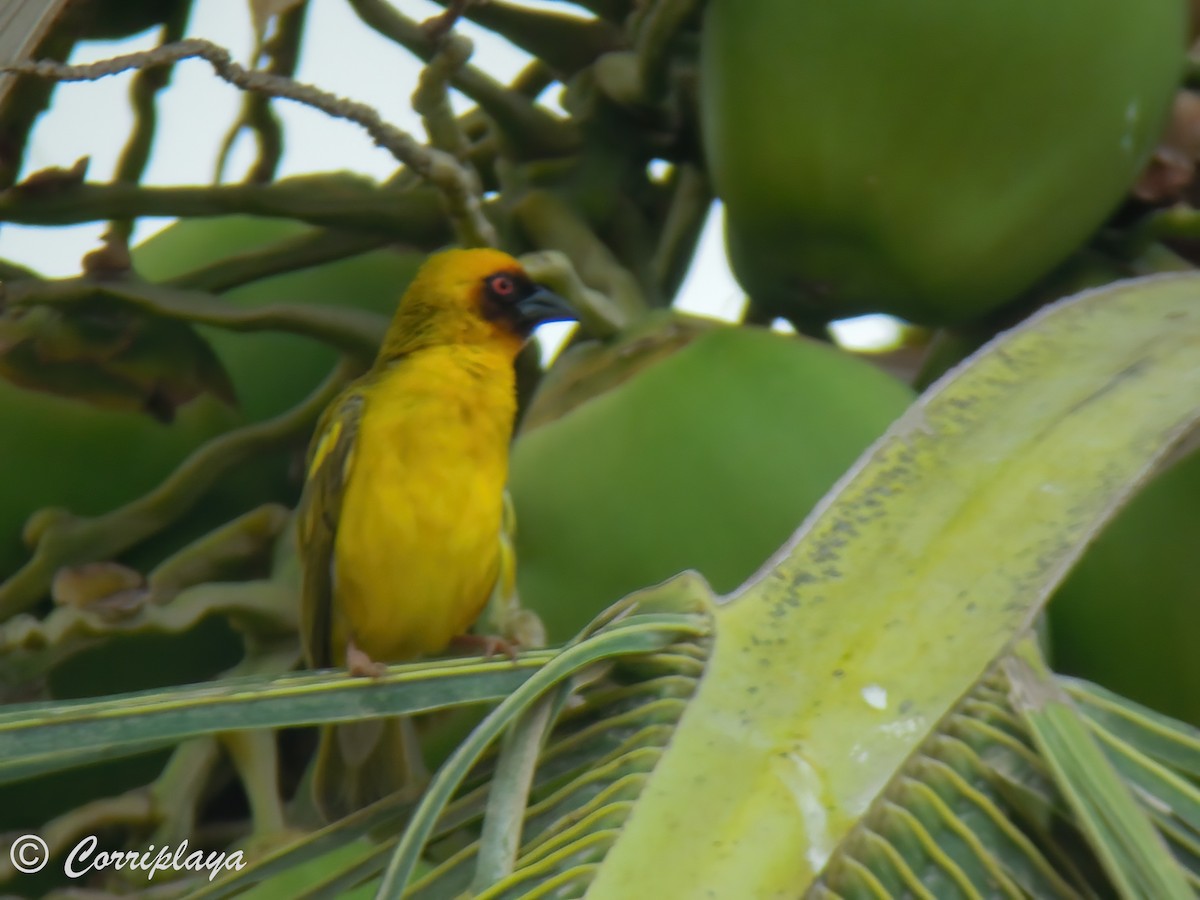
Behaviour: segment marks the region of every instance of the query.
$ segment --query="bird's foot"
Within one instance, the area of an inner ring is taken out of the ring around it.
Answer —
[[[346,652],[346,665],[350,675],[354,677],[363,677],[378,678],[385,674],[388,666],[374,660],[357,646],[352,639],[347,643]]]
[[[462,651],[473,652],[486,658],[502,653],[513,661],[517,659],[519,644],[496,635],[481,635],[469,633],[455,636],[451,641],[451,646]]]

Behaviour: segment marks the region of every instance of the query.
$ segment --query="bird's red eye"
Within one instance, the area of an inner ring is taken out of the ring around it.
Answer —
[[[514,293],[515,289],[515,284],[512,278],[506,275],[496,275],[491,280],[490,287],[497,296],[506,297]]]

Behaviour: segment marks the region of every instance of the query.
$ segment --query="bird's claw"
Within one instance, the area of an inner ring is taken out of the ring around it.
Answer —
[[[519,644],[514,641],[495,635],[462,634],[452,638],[452,646],[458,649],[477,653],[486,659],[501,653],[513,661],[517,659]]]
[[[361,677],[378,678],[387,672],[387,666],[374,660],[351,640],[347,643],[346,654],[346,665],[350,675],[354,677]]]

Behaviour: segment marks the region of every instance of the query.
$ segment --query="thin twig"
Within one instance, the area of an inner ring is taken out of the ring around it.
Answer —
[[[426,33],[431,40],[437,41],[450,33],[471,3],[471,0],[448,0],[444,12],[427,20],[423,25]]]
[[[134,115],[134,125],[119,158],[113,180],[125,183],[140,183],[147,165],[158,128],[157,97],[170,83],[172,67],[168,66],[139,72],[130,85],[130,100]],[[188,7],[179,4],[165,16],[162,25],[161,45],[182,39],[186,29]],[[135,223],[133,219],[113,219],[108,232],[116,239],[127,242],[132,234]]]
[[[473,51],[473,45],[469,39],[457,34],[449,34],[444,42],[441,50],[434,56],[420,74],[417,87],[412,96],[412,107],[421,117],[432,145],[462,160],[468,151],[468,143],[460,122],[453,111],[449,99],[449,88],[455,72],[465,65]]]
[[[238,117],[223,140],[214,169],[214,183],[219,183],[235,141],[244,128],[253,133],[258,149],[258,157],[245,176],[245,180],[252,183],[267,183],[273,180],[283,151],[283,126],[272,105],[268,95],[254,93],[245,96]],[[279,17],[274,36],[257,48],[254,55],[255,61],[265,55],[269,61],[263,70],[277,76],[292,78],[298,62],[304,27],[306,9],[303,4],[290,9]]]
[[[19,63],[4,67],[3,71],[17,72],[60,81],[91,81],[130,70],[170,64],[191,58],[205,59],[222,79],[240,88],[294,101],[319,110],[332,117],[353,122],[364,128],[374,141],[439,189],[445,197],[457,224],[467,232],[485,235],[494,234],[492,226],[485,216],[470,173],[450,154],[423,145],[408,133],[383,120],[376,110],[364,103],[338,97],[312,86],[270,73],[250,71],[233,61],[229,51],[206,40],[189,39],[147,51],[123,55],[96,63],[73,66],[49,61]]]
[[[655,0],[640,6],[638,20],[631,26],[634,33],[634,47],[639,63],[639,73],[643,92],[648,99],[656,100],[666,88],[666,73],[669,65],[671,53],[682,30],[688,23],[696,18],[702,6],[701,0]]]
[[[468,4],[462,14],[466,18],[488,30],[500,35],[553,70],[558,78],[565,82],[585,68],[603,54],[627,45],[621,29],[614,24],[599,18],[589,18],[573,12],[532,9],[523,4],[489,0]],[[433,0],[449,8],[456,0]]]
[[[658,292],[667,299],[674,297],[686,275],[713,201],[712,189],[707,177],[701,168],[691,163],[682,163],[677,165],[672,177],[670,206],[662,223],[652,262],[652,272]]]
[[[510,90],[529,98],[535,98],[556,80],[553,70],[542,61],[536,59],[531,62],[512,79]]]
[[[608,21],[618,25],[623,23],[641,0],[573,0],[574,5],[592,13],[600,19]]]
[[[7,285],[5,301],[13,309],[28,306],[80,307],[104,299],[115,300],[155,317],[201,324],[238,332],[276,331],[301,335],[320,341],[346,354],[369,362],[376,352],[386,329],[386,318],[363,309],[325,304],[306,305],[285,303],[248,307],[221,302],[209,294],[129,279],[117,281],[94,281],[84,277],[58,280],[17,281]]]
[[[573,123],[560,119],[535,103],[531,98],[507,87],[468,63],[455,72],[452,81],[453,86],[478,104],[515,145],[531,157],[566,155],[578,149],[581,139],[578,129]],[[385,0],[348,0],[350,6],[365,24],[427,62],[438,52],[438,43],[430,40],[420,23],[402,14]]]
[[[473,51],[473,45],[469,39],[451,32],[442,39],[441,47],[421,73],[417,87],[412,97],[412,108],[421,116],[431,145],[457,160],[470,177],[473,185],[472,196],[481,196],[482,190],[478,174],[466,160],[470,149],[469,141],[450,103],[449,88],[454,75],[467,63]],[[461,227],[459,233],[460,242],[466,247],[494,245],[498,240],[493,228],[481,233]],[[438,17],[438,27],[442,27],[442,17]]]
[[[170,69],[141,71],[134,78],[130,88],[130,97],[134,118],[134,125],[123,149],[113,178],[114,182],[135,184],[140,181],[146,167],[157,129],[158,120],[156,103],[157,95],[167,86]],[[133,231],[134,220],[129,217],[112,220],[109,233],[127,242]]]

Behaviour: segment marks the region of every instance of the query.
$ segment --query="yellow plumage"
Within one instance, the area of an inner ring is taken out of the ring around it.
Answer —
[[[335,551],[336,590],[333,647],[344,646],[352,632],[359,648],[375,660],[398,660],[441,652],[455,635],[463,634],[477,618],[497,578],[503,490],[507,476],[508,446],[515,408],[512,360],[499,353],[468,353],[483,378],[465,369],[467,350],[441,348],[417,355],[383,374],[363,393],[368,409],[359,426],[358,451],[346,489]]]
[[[426,263],[403,298],[374,367],[330,404],[314,436],[298,527],[303,573],[303,617],[306,654],[312,666],[349,665],[353,674],[369,674],[376,663],[401,661],[438,653],[470,628],[486,604],[501,571],[508,453],[515,410],[514,359],[535,324],[570,317],[562,301],[530,281],[514,258],[490,249],[439,253]],[[400,785],[405,777],[399,734],[376,721],[325,733],[316,777],[319,802],[329,815],[342,814]]]

